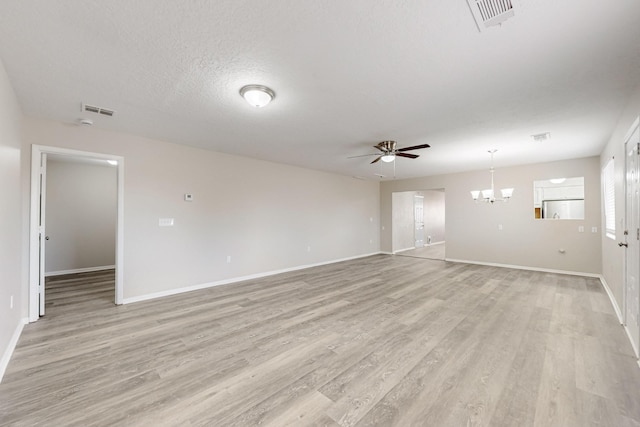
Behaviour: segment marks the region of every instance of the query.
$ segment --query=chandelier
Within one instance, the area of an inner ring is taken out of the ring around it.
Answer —
[[[512,196],[514,188],[505,188],[501,189],[501,198],[496,198],[495,194],[494,181],[494,176],[495,170],[493,166],[493,157],[497,149],[488,150],[491,156],[491,165],[490,169],[491,179],[491,185],[490,189],[482,190],[472,190],[471,193],[473,200],[477,202],[481,200],[488,203],[493,203],[497,201],[502,202],[507,202]],[[482,198],[479,197],[482,195]]]

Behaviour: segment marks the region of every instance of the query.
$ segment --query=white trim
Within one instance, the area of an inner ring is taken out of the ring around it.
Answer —
[[[580,272],[561,270],[524,266],[505,264],[484,262],[464,260],[445,258],[445,261],[451,262],[472,264],[498,267],[525,270],[544,272],[551,273],[589,277],[600,278],[600,274]]]
[[[381,251],[372,253],[317,263],[304,265],[250,275],[221,280],[219,281],[201,284],[168,290],[124,299],[123,304],[127,304],[149,300],[198,290],[255,279],[290,272],[301,270],[309,268],[342,262],[371,256],[381,254]]]
[[[0,383],[1,383],[5,372],[7,368],[14,351],[22,332],[24,326],[29,323],[29,318],[23,318],[17,326],[7,346],[0,362]]]
[[[640,127],[640,116],[637,116],[632,125],[628,130],[623,140],[623,145],[626,145],[626,143],[631,137],[636,129],[636,128]]]
[[[397,250],[393,252],[393,254],[397,254],[403,252],[411,250],[414,250],[418,248],[414,246],[415,247],[411,247]]]
[[[640,365],[640,355],[639,350],[636,346],[632,337],[626,325],[623,325],[623,326],[632,348],[635,356],[639,363]]]
[[[604,276],[600,275],[600,280],[603,287],[609,298],[616,315],[620,324],[624,325],[622,313],[618,304],[613,294],[604,277]]]
[[[74,269],[49,272],[45,272],[45,277],[55,276],[80,273],[100,271],[104,270],[115,269],[115,265],[107,265],[109,266],[104,266],[90,267]]]
[[[30,210],[29,277],[29,321],[34,322],[39,319],[38,279],[39,271],[38,219],[39,215],[39,190],[38,185],[39,177],[40,159],[42,153],[66,155],[118,161],[117,171],[117,190],[116,253],[115,304],[123,304],[124,287],[123,274],[124,262],[124,157],[110,154],[89,152],[71,149],[33,144],[31,152],[31,170],[30,174],[31,184]]]

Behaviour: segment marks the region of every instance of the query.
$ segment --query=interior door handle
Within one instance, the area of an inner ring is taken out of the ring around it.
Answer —
[[[623,247],[623,246],[627,248],[628,248],[628,243],[619,242],[618,245],[619,247]]]
[[[46,240],[48,241],[49,240],[49,236],[46,236],[45,239]]]

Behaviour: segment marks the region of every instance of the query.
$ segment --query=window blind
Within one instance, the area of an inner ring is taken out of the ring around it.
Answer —
[[[606,236],[615,240],[615,227],[616,223],[615,214],[615,188],[614,165],[614,160],[613,158],[608,161],[603,170],[603,193]]]

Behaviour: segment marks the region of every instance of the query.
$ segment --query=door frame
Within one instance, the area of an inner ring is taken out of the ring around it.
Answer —
[[[413,198],[414,204],[414,248],[418,248],[417,244],[418,240],[416,239],[418,232],[417,224],[420,223],[422,226],[421,231],[422,229],[422,239],[420,240],[423,248],[425,246],[424,237],[425,222],[424,218],[425,196],[418,194],[414,194]],[[418,223],[416,212],[418,206],[417,201],[421,199],[421,206],[422,220]]]
[[[115,155],[82,151],[78,150],[47,146],[32,144],[31,162],[30,219],[29,256],[29,322],[35,322],[40,318],[39,295],[40,269],[39,221],[40,209],[40,185],[41,159],[43,154],[58,154],[90,159],[111,160],[117,160],[117,207],[116,230],[115,277],[115,304],[119,305],[123,304],[124,284],[123,286],[124,258],[123,244],[124,226],[124,157]]]
[[[628,206],[633,201],[629,199],[628,192],[628,172],[627,168],[628,142],[635,143],[630,140],[640,127],[640,117],[637,117],[625,136],[623,141],[624,163],[623,167],[624,172],[623,177],[624,212],[623,217],[623,230],[629,234],[623,235],[623,243],[629,244],[629,240],[635,240],[637,245],[637,240],[634,232],[629,230],[630,219],[628,217]],[[628,327],[629,320],[627,315],[630,298],[628,294],[628,277],[629,251],[625,248],[623,254],[622,299],[622,321],[626,332],[628,336],[635,354],[636,358],[640,357],[640,351],[639,346],[640,336],[632,336],[631,332]],[[636,313],[636,323],[640,318],[640,313]],[[640,222],[640,218],[635,218],[637,226]],[[640,328],[640,325],[636,325],[636,330]]]

